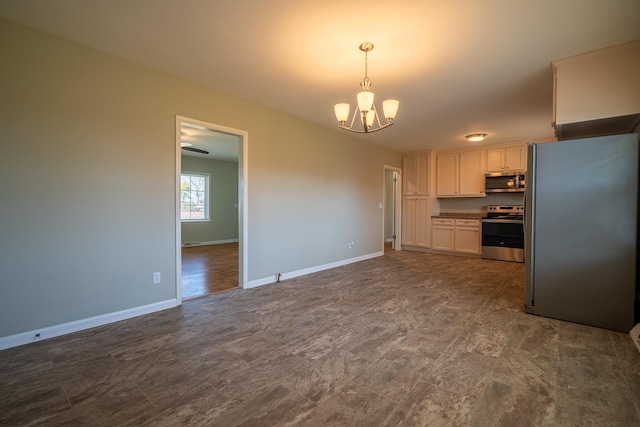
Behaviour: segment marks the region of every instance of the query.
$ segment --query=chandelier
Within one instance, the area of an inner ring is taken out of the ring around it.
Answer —
[[[363,80],[360,84],[362,91],[357,94],[357,106],[351,119],[349,126],[345,126],[349,117],[350,105],[347,103],[339,103],[334,106],[336,117],[339,123],[338,126],[343,129],[353,132],[360,133],[369,133],[378,131],[392,125],[398,109],[399,101],[391,99],[383,101],[383,112],[387,123],[381,124],[374,102],[374,93],[370,91],[371,83],[367,74],[368,71],[367,66],[368,52],[374,48],[373,44],[369,42],[360,44],[359,49],[365,53],[365,75]],[[353,127],[356,116],[359,116],[364,130],[354,129]]]

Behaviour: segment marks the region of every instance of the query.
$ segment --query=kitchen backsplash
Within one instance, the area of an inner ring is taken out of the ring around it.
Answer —
[[[487,205],[523,205],[523,193],[495,193],[479,198],[439,198],[440,212],[473,213],[485,213]]]

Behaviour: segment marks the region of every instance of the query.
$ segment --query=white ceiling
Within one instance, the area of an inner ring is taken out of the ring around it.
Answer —
[[[585,52],[640,39],[640,0],[233,0],[0,0],[0,16],[110,53],[331,128],[336,127],[333,105],[339,101],[353,103],[364,73],[364,57],[357,45],[368,40],[376,45],[369,55],[369,74],[378,104],[385,98],[398,98],[400,106],[395,125],[378,133],[360,136],[372,142],[402,151],[466,146],[465,134],[484,131],[490,135],[482,144],[551,138],[552,90],[551,61]]]
[[[189,147],[206,151],[207,153],[196,152],[185,149],[181,150],[183,156],[206,158],[238,163],[239,157],[240,146],[242,142],[240,136],[225,133],[187,122],[181,122],[181,143],[191,144]]]

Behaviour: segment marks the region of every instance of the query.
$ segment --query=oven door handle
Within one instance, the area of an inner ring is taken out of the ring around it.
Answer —
[[[483,218],[482,221],[484,223],[502,223],[519,224],[523,224],[523,220],[521,219],[497,219]]]

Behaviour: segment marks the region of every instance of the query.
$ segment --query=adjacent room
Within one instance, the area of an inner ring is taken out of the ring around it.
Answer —
[[[183,300],[195,298],[226,290],[233,289],[239,286],[239,232],[238,183],[240,179],[238,165],[241,140],[239,136],[210,129],[184,120],[180,125],[181,170],[180,181],[181,261],[182,266],[181,281],[181,295]]]
[[[636,0],[490,1],[321,1],[0,0],[0,223],[0,425],[429,426],[509,426],[640,425],[640,301],[638,244],[640,93],[640,3]]]

